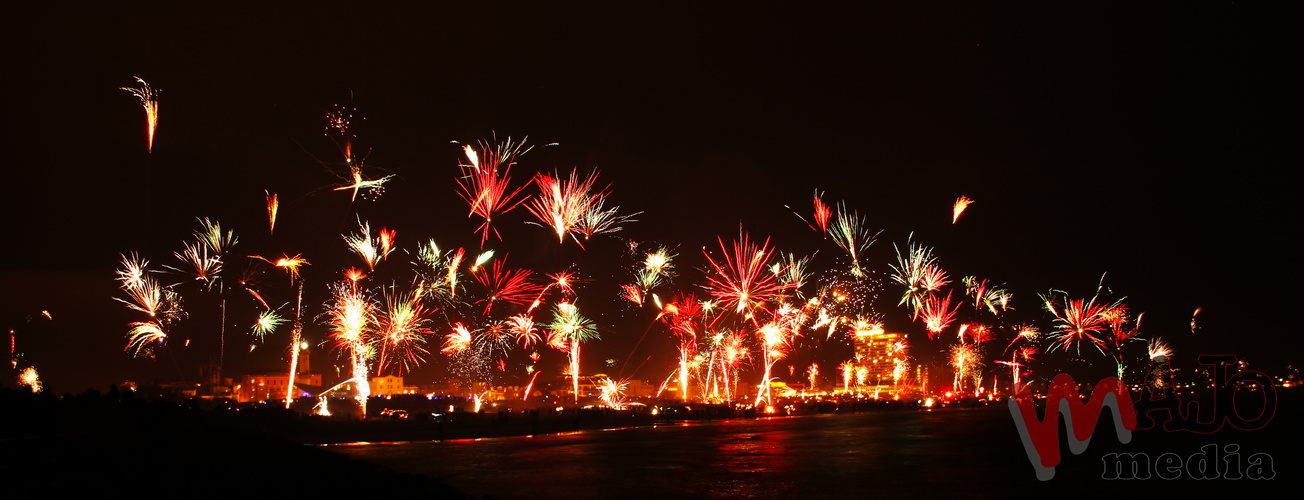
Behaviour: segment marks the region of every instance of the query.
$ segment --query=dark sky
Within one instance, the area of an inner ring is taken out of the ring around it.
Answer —
[[[1291,333],[1297,299],[1296,197],[1284,172],[1298,165],[1297,31],[1298,5],[1248,3],[930,6],[852,9],[789,5],[718,8],[691,5],[488,7],[417,1],[377,8],[356,3],[202,7],[113,2],[89,7],[40,7],[3,21],[10,52],[6,82],[9,235],[0,264],[3,318],[28,362],[58,391],[189,374],[203,354],[135,361],[122,351],[129,312],[111,301],[118,256],[134,251],[161,265],[205,216],[237,231],[245,254],[301,253],[315,264],[305,272],[315,305],[351,259],[339,236],[361,218],[397,230],[402,248],[432,237],[448,246],[478,246],[464,202],[454,193],[460,142],[527,136],[536,147],[513,169],[517,186],[537,172],[597,169],[623,212],[643,212],[619,236],[677,247],[679,279],[660,295],[702,290],[702,248],[745,232],[833,267],[842,252],[807,228],[785,204],[809,218],[811,194],[820,189],[830,204],[843,200],[883,233],[864,259],[882,272],[908,237],[932,247],[953,277],[974,274],[1008,284],[1022,313],[1038,319],[1036,293],[1055,288],[1088,297],[1107,271],[1105,284],[1145,318],[1143,337],[1163,336],[1182,354],[1232,352],[1267,370],[1298,361],[1299,336]],[[606,339],[586,353],[624,360],[649,317],[613,301],[621,267],[633,264],[617,239],[561,248],[519,208],[499,221],[511,263],[550,273],[573,262],[592,280],[578,300],[595,304]],[[327,169],[340,153],[322,133],[331,106],[353,102],[356,134],[370,165],[398,175],[379,199],[351,203]],[[123,88],[137,75],[162,91],[154,153],[146,154],[143,111]],[[894,330],[917,331],[894,303],[899,290],[885,283],[880,311]],[[280,363],[227,347],[228,376]],[[279,193],[282,205],[275,238],[267,236],[263,190]],[[646,354],[668,369],[673,363],[664,331]],[[962,194],[977,200],[955,226],[950,224],[951,203]],[[190,303],[193,324],[212,314],[212,299],[194,298]],[[247,346],[244,326],[230,326],[228,343]],[[1187,324],[1198,306],[1205,329],[1192,335]],[[662,378],[660,365],[640,377]],[[213,337],[194,325],[195,339]]]

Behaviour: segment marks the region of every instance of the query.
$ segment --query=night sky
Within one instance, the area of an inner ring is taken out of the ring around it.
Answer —
[[[1101,280],[1135,312],[1145,312],[1142,337],[1163,336],[1188,363],[1199,353],[1234,353],[1268,373],[1298,361],[1296,192],[1285,173],[1299,165],[1298,5],[1225,2],[997,6],[983,5],[870,8],[784,5],[716,8],[693,5],[489,7],[420,1],[373,8],[356,3],[201,7],[107,2],[90,7],[44,6],[5,18],[8,191],[2,198],[9,222],[0,268],[0,320],[15,333],[18,353],[58,392],[195,375],[200,361],[214,352],[216,299],[186,296],[190,316],[170,340],[176,358],[134,359],[122,350],[132,313],[112,299],[119,255],[136,251],[158,270],[206,216],[237,232],[240,255],[304,254],[308,306],[320,312],[327,284],[358,262],[339,237],[362,219],[397,231],[400,249],[434,237],[441,245],[478,250],[477,225],[455,192],[461,143],[528,136],[534,147],[513,169],[513,187],[539,172],[593,171],[623,213],[642,212],[616,236],[674,247],[678,278],[659,293],[702,292],[704,253],[744,231],[785,251],[816,255],[821,268],[836,267],[845,254],[806,226],[814,192],[857,211],[882,235],[861,259],[885,281],[877,307],[889,329],[924,336],[896,301],[900,291],[883,274],[908,238],[932,247],[951,276],[977,275],[1009,286],[1019,312],[1048,325],[1035,294],[1054,288],[1088,298]],[[602,359],[624,359],[652,315],[615,298],[631,258],[622,239],[601,236],[584,250],[538,226],[522,206],[494,222],[505,242],[490,244],[513,265],[553,273],[573,263],[588,280],[577,301],[603,327],[603,340],[586,349],[586,371],[604,371]],[[356,108],[354,132],[372,172],[396,174],[379,198],[351,201],[329,169],[339,169],[340,150],[323,134],[326,114],[337,104]],[[225,376],[278,369],[288,327],[249,355],[246,299],[230,312]],[[159,89],[159,122],[152,155],[146,153],[145,117],[138,100],[118,88],[134,85],[137,75]],[[668,333],[655,333],[634,357],[654,356],[640,378],[661,379],[675,364]],[[282,203],[274,237],[267,235],[264,189],[278,194]],[[796,361],[833,364],[847,357],[819,343]],[[409,258],[396,254],[377,280],[404,282]],[[267,294],[288,301],[288,281],[278,273],[267,278]],[[443,378],[444,359],[434,355],[417,382]],[[953,226],[950,206],[961,194],[977,200]],[[319,348],[313,362],[323,372],[336,355]],[[326,327],[313,321],[305,333],[319,342]],[[1192,334],[1189,319],[1199,306],[1201,330]]]

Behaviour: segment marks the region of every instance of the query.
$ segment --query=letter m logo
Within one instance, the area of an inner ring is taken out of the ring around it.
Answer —
[[[1119,443],[1130,443],[1132,429],[1136,429],[1136,417],[1129,394],[1118,378],[1107,378],[1098,383],[1092,392],[1089,400],[1084,406],[1078,393],[1077,385],[1068,374],[1059,374],[1052,380],[1048,394],[1044,418],[1038,420],[1031,392],[1026,385],[1019,388],[1015,395],[1009,399],[1009,407],[1027,453],[1039,480],[1046,481],[1054,477],[1056,467],[1060,461],[1058,430],[1059,416],[1064,417],[1070,451],[1075,455],[1081,454],[1088,446],[1102,409],[1109,408],[1114,418],[1114,425]]]

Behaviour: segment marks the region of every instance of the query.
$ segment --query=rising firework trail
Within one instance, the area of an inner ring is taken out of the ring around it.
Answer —
[[[579,403],[578,378],[580,374],[580,348],[582,343],[599,338],[595,324],[590,320],[580,315],[576,306],[568,302],[563,301],[557,305],[552,322],[547,325],[548,331],[548,343],[554,347],[567,352],[570,356],[570,369],[572,377],[575,403]]]
[[[678,367],[681,397],[686,403],[689,399],[689,359],[697,350],[698,329],[695,323],[703,313],[699,303],[694,295],[688,295],[680,295],[672,302],[664,307],[660,318],[669,325],[679,345],[680,355],[680,362]]]
[[[279,207],[279,203],[276,194],[265,191],[269,224],[269,234],[273,234]]]
[[[152,144],[154,139],[157,122],[158,109],[157,92],[149,84],[139,77],[134,77],[140,85],[140,88],[128,87],[122,87],[121,90],[128,91],[140,100],[147,116],[147,131],[148,139],[147,152],[152,153]]]
[[[961,214],[968,206],[975,201],[965,196],[960,196],[955,202],[953,206],[953,225],[957,222]]]

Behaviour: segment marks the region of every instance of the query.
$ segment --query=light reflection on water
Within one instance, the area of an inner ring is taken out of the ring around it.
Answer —
[[[997,470],[1011,474],[1030,472],[1007,413],[987,409],[971,411],[933,412],[901,412],[738,420],[526,437],[332,447],[336,451],[402,471],[443,478],[449,485],[476,497],[521,498],[801,498],[811,497],[922,496],[924,491],[951,484],[962,485]],[[985,462],[978,453],[991,443],[999,443],[999,456]]]

